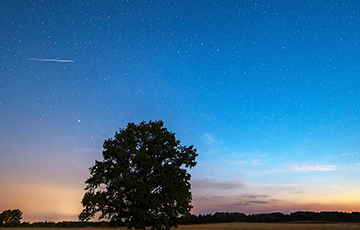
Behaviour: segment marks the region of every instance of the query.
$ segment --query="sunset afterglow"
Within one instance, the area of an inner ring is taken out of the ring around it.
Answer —
[[[84,194],[85,181],[89,176],[89,167],[102,158],[102,143],[130,122],[161,120],[183,145],[194,145],[198,152],[197,166],[190,170],[195,214],[226,212],[258,213],[308,211],[360,211],[360,183],[358,177],[360,170],[360,57],[360,4],[356,1],[315,0],[311,1],[232,1],[183,0],[159,1],[19,1],[0,2],[0,26],[3,32],[0,38],[0,170],[0,212],[7,209],[21,209],[24,221],[49,221],[76,220],[82,209],[81,200]]]

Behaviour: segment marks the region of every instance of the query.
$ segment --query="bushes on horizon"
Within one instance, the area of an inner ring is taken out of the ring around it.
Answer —
[[[360,212],[344,213],[346,212],[317,212],[300,211],[288,214],[284,214],[279,212],[273,213],[269,213],[253,214],[247,215],[242,213],[232,212],[234,213],[224,212],[217,212],[214,214],[208,214],[204,215],[200,214],[198,216],[192,215],[189,217],[185,217],[179,218],[178,223],[181,224],[196,224],[215,223],[238,222],[246,222],[269,223],[274,223],[294,221],[312,221],[335,222],[360,222]]]

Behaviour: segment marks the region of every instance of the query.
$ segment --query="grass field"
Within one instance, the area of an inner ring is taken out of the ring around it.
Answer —
[[[222,223],[220,224],[212,224],[190,225],[182,225],[177,228],[179,230],[351,230],[360,229],[360,223]],[[88,230],[92,228],[68,228],[70,229],[62,228],[11,228],[11,230]],[[94,228],[92,229],[99,230],[109,230],[109,228]],[[128,228],[118,228],[115,230],[125,230]]]
[[[351,223],[226,223],[222,224],[209,224],[199,225],[179,226],[178,230],[217,230],[215,229],[222,230],[349,230],[360,229],[360,224],[358,223],[355,224]]]

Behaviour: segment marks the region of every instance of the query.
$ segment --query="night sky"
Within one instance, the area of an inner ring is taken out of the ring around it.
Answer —
[[[102,142],[129,123],[162,119],[167,127],[185,145],[194,145],[198,150],[198,165],[192,170],[193,214],[221,211],[251,213],[308,211],[359,211],[360,199],[360,141],[360,43],[360,2],[352,0],[266,0],[259,1],[187,0],[69,1],[1,0],[0,8],[0,212],[6,209],[21,209],[25,221],[49,221],[76,220],[82,209],[81,200],[84,194],[85,181],[89,176],[88,168],[102,158]]]

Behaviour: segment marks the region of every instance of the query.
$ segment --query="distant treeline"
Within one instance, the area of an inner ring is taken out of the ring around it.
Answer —
[[[280,213],[258,214],[254,214],[248,215],[241,213],[217,212],[214,214],[198,215],[192,215],[189,217],[181,217],[178,222],[180,224],[192,224],[215,223],[238,222],[256,222],[260,223],[264,222],[269,223],[281,222],[300,221],[311,221],[318,222],[316,221],[329,222],[360,222],[360,212],[344,213],[346,212],[310,212],[300,211],[295,213],[287,214]]]
[[[216,223],[239,222],[250,222],[267,223],[290,222],[298,221],[319,222],[360,222],[360,212],[344,213],[346,212],[316,212],[301,211],[288,214],[278,213],[260,214],[253,214],[247,215],[242,213],[232,212],[234,213],[224,212],[216,212],[215,214],[197,215],[192,215],[189,217],[182,217],[178,219],[178,224],[195,224]],[[17,225],[3,225],[3,227],[38,227],[61,228],[73,228],[96,227],[114,227],[114,224],[105,221],[101,222],[86,222],[74,221],[52,222],[44,221],[46,222],[37,222],[31,223],[27,222],[23,222]],[[118,227],[122,225],[117,224]]]

